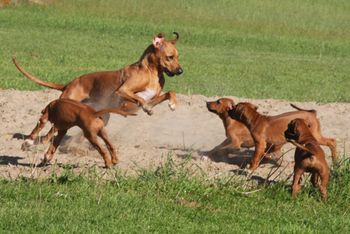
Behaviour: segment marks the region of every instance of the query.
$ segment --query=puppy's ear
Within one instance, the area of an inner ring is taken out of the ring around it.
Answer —
[[[234,104],[233,103],[229,103],[227,107],[226,106],[226,111],[234,110],[233,109]]]
[[[164,38],[164,33],[160,33],[155,37],[154,38],[152,43],[155,48],[161,48],[159,47],[163,44]]]

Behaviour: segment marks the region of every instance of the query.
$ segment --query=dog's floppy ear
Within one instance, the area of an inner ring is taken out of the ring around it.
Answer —
[[[155,38],[154,36],[153,42],[154,43],[152,43],[155,48],[159,48],[163,43],[165,35],[165,34],[161,32],[162,33],[159,33]]]
[[[230,102],[226,108],[226,112],[227,111],[233,110],[234,105],[235,104]]]

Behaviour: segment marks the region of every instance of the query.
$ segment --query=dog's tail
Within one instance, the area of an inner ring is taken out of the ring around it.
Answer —
[[[94,113],[95,117],[99,117],[105,114],[109,113],[113,113],[121,115],[125,117],[129,116],[127,115],[136,116],[136,114],[135,113],[131,113],[123,111],[119,108],[106,108],[108,109],[103,109]]]
[[[48,87],[49,88],[58,90],[63,91],[65,87],[65,85],[58,84],[46,81],[41,80],[38,78],[37,78],[30,74],[21,67],[17,62],[15,57],[13,57],[12,60],[14,64],[20,72],[24,75],[29,79],[34,82],[42,86]]]
[[[293,140],[286,140],[291,143],[298,148],[299,148],[311,154],[315,154],[313,152],[304,146]]]
[[[316,113],[316,110],[313,109],[309,110],[304,109],[300,108],[295,105],[291,103],[289,104],[295,109],[300,111],[304,111],[309,112]]]

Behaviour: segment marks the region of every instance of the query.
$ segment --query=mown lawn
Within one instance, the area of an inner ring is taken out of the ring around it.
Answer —
[[[41,88],[24,78],[10,61],[14,53],[20,64],[33,74],[47,80],[64,83],[81,74],[94,71],[116,69],[136,61],[157,33],[164,30],[170,38],[173,31],[180,32],[179,50],[181,63],[185,71],[182,76],[167,79],[165,88],[185,94],[226,95],[255,98],[272,98],[302,101],[335,102],[350,102],[350,2],[345,0],[331,1],[319,0],[274,1],[180,0],[163,1],[159,0],[130,1],[114,0],[63,0],[47,6],[21,4],[0,9],[0,89],[34,90]],[[170,162],[156,171],[144,171],[134,177],[123,176],[119,171],[108,171],[116,174],[115,178],[107,181],[92,172],[82,176],[75,175],[68,169],[61,175],[53,174],[50,178],[38,180],[22,178],[12,181],[0,179],[0,229],[2,233],[103,233],[107,232],[134,233],[287,233],[350,233],[350,162],[346,159],[339,168],[333,168],[329,188],[329,200],[325,203],[321,202],[318,193],[307,183],[297,200],[290,199],[289,185],[283,182],[265,184],[249,189],[245,187],[246,181],[236,177],[210,181],[204,177],[189,177],[184,169],[179,169]]]
[[[77,76],[89,72],[117,69],[136,61],[157,33],[164,30],[170,38],[173,31],[180,32],[179,50],[181,62],[185,72],[182,76],[167,80],[165,89],[172,89],[184,94],[227,95],[256,98],[275,98],[302,101],[341,102],[349,102],[350,72],[350,2],[345,0],[333,1],[259,1],[255,0],[243,1],[217,1],[201,0],[183,1],[175,0],[116,1],[112,0],[90,1],[83,0],[73,1],[65,0],[46,6],[28,5],[24,4],[0,9],[0,78],[0,88],[31,89],[39,89],[38,85],[27,80],[16,69],[10,60],[14,53],[20,62],[28,71],[44,79],[61,83],[65,83]]]
[[[110,232],[117,233],[146,233],[150,232],[161,233],[248,233],[348,233],[350,229],[350,161],[345,161],[341,166],[333,171],[329,187],[329,200],[325,203],[321,202],[318,193],[307,182],[297,200],[291,199],[288,187],[285,183],[269,184],[261,185],[253,189],[244,189],[245,181],[237,177],[220,179],[208,182],[205,177],[189,177],[185,169],[173,163],[170,158],[162,167],[155,171],[142,171],[135,177],[127,177],[122,175],[117,171],[109,171],[115,175],[114,179],[106,181],[92,171],[84,176],[75,176],[69,168],[60,176],[53,174],[51,178],[42,180],[18,179],[14,181],[1,180],[0,198],[1,202],[0,215],[0,232],[17,233],[60,233],[64,232],[75,233]]]

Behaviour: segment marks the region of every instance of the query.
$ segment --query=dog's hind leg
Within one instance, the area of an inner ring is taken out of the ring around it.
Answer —
[[[116,149],[111,142],[108,137],[108,135],[106,130],[107,129],[103,127],[98,133],[98,136],[102,138],[106,145],[111,155],[112,162],[113,164],[117,164],[119,160],[117,156],[117,151]]]
[[[84,132],[85,137],[89,140],[89,141],[100,154],[103,158],[105,163],[105,166],[106,168],[110,168],[112,165],[112,163],[107,151],[101,147],[101,146],[98,141],[97,136],[96,134],[88,132]]]

